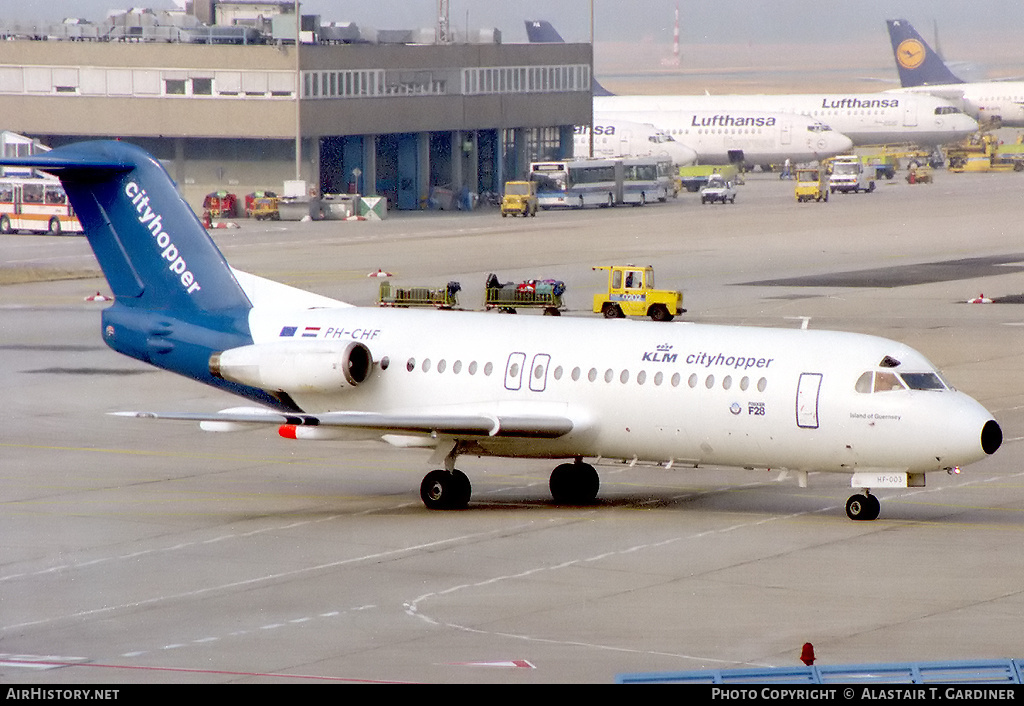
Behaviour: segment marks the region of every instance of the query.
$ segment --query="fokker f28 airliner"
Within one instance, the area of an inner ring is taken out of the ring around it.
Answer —
[[[848,473],[857,491],[846,504],[853,519],[875,519],[880,507],[870,488],[923,486],[926,472],[954,471],[997,450],[1003,438],[998,422],[974,399],[952,388],[920,353],[895,341],[851,333],[573,317],[503,316],[492,313],[355,307],[231,269],[162,166],[143,150],[119,141],[71,144],[33,157],[0,159],[0,163],[34,166],[60,177],[116,299],[102,314],[102,338],[113,350],[248,399],[251,405],[207,413],[125,413],[137,417],[199,421],[205,429],[227,431],[272,425],[290,439],[379,438],[399,447],[431,447],[436,468],[423,479],[420,496],[428,508],[464,508],[470,502],[471,483],[455,464],[460,455],[563,459],[549,477],[554,500],[574,504],[594,501],[600,480],[588,457],[656,462],[673,469],[710,465],[792,471],[804,485],[809,471]]]

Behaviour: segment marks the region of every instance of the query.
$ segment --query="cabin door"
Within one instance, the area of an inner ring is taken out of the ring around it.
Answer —
[[[550,355],[546,354],[536,354],[533,359],[529,373],[530,374],[529,389],[535,392],[543,392],[546,387],[547,373],[550,361]]]
[[[799,379],[796,403],[796,416],[797,426],[801,428],[817,429],[819,425],[818,420],[818,404],[822,375],[818,373],[802,373]]]
[[[515,352],[510,355],[506,365],[505,378],[505,389],[514,391],[520,390],[522,386],[523,374],[523,369],[526,359],[526,354],[521,352]]]

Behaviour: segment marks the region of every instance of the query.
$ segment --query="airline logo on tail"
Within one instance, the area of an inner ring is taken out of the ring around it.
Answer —
[[[896,58],[900,66],[907,69],[916,69],[922,65],[927,55],[927,50],[921,41],[912,38],[901,41],[896,50]]]
[[[887,26],[901,84],[905,87],[932,85],[958,84],[963,82],[949,70],[941,58],[927,43],[907,20],[903,19],[887,20]]]
[[[149,206],[150,199],[146,191],[133,181],[129,181],[123,190],[135,207],[139,222],[149,230],[154,237],[162,258],[170,263],[167,269],[180,276],[181,285],[188,295],[201,290],[201,286],[187,265],[170,235],[164,228],[162,214],[158,213]]]

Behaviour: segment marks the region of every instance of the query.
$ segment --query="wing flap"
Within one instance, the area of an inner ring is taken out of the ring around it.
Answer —
[[[505,416],[438,414],[392,414],[353,412],[332,412],[321,414],[297,414],[251,409],[247,410],[228,410],[212,413],[164,413],[133,411],[112,413],[117,416],[163,420],[189,421],[210,424],[233,425],[292,425],[302,427],[325,427],[372,431],[383,433],[436,434],[458,437],[502,437],[555,438],[566,435],[574,429],[570,418],[551,415],[525,415]]]

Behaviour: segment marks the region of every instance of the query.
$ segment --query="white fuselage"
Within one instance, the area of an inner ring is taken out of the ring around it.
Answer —
[[[643,120],[667,130],[678,140],[687,145],[685,135],[677,134],[656,118],[657,114],[704,111],[714,111],[724,114],[740,111],[751,111],[789,114],[819,121],[851,139],[855,145],[913,142],[919,145],[937,145],[956,141],[977,130],[977,122],[948,101],[928,95],[878,93],[873,94],[729,95],[651,96],[606,96],[594,98],[594,114],[615,114]]]
[[[393,414],[552,416],[572,420],[572,432],[557,438],[482,437],[477,443],[477,454],[552,458],[582,456],[645,460],[670,464],[717,464],[743,467],[846,472],[861,470],[921,473],[961,465],[985,456],[978,438],[990,414],[970,397],[950,389],[858,392],[856,387],[864,372],[879,370],[886,355],[899,361],[898,372],[934,373],[934,367],[917,352],[901,344],[872,336],[824,331],[755,328],[574,317],[508,316],[495,313],[356,308],[252,311],[249,322],[255,346],[292,341],[295,345],[360,342],[370,349],[374,362],[372,374],[360,385],[341,389],[285,390],[304,412],[358,411]],[[411,445],[432,445],[439,440],[427,438],[426,442],[407,439]]]
[[[812,162],[848,152],[854,143],[850,138],[813,119],[791,114],[772,114],[743,111],[732,113],[711,113],[699,111],[669,110],[624,112],[594,113],[594,119],[626,116],[633,120],[649,120],[667,132],[678,142],[693,150],[700,164],[727,164],[741,161],[747,164],[780,164],[786,160],[794,162]]]
[[[595,116],[593,129],[594,135],[592,144],[590,136],[591,126],[577,126],[574,135],[574,156],[579,157],[607,158],[622,157],[668,157],[674,165],[691,165],[698,159],[697,153],[692,149],[675,140],[665,131],[648,124],[613,118],[605,120]],[[591,155],[591,143],[594,147]]]
[[[666,109],[656,111],[644,110],[601,113],[595,112],[595,120],[613,121],[617,115],[634,120],[649,120],[667,133],[677,142],[693,150],[701,164],[724,164],[742,162],[749,164],[780,164],[788,160],[798,163],[819,160],[849,151],[853,141],[816,120],[793,114],[776,114],[741,111],[729,113]]]
[[[909,93],[935,96],[959,105],[963,111],[980,122],[986,122],[997,118],[1003,127],[1024,127],[1024,81],[1002,81],[922,86],[893,89],[888,93]]]

